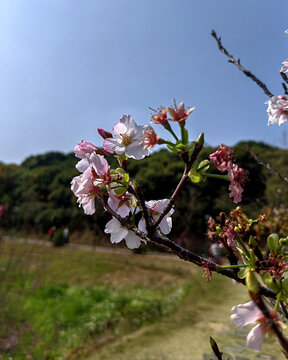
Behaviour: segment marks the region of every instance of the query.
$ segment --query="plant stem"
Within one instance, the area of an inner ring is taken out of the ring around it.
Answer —
[[[212,178],[216,178],[225,180],[230,181],[229,177],[228,176],[228,175],[212,174],[206,173],[202,175],[204,175],[204,176]]]

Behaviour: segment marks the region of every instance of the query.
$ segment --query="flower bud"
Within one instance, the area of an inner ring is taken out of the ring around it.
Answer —
[[[246,279],[246,284],[248,289],[251,293],[258,294],[260,289],[259,288],[258,282],[255,275],[254,271],[251,271],[251,270],[247,272]]]
[[[267,244],[269,248],[271,251],[275,251],[277,250],[279,238],[277,234],[275,233],[271,234],[270,234],[267,239]]]
[[[202,146],[204,145],[204,133],[202,133],[204,132],[200,133],[196,142],[198,144]]]
[[[97,130],[100,136],[104,139],[108,138],[112,138],[113,137],[111,133],[104,130],[105,129],[98,128]]]

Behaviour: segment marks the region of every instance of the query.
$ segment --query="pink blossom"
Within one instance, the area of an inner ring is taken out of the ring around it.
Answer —
[[[125,194],[121,195],[116,195],[114,191],[112,189],[109,193],[108,204],[113,211],[114,211],[119,215],[124,218],[129,215],[130,212],[133,213],[135,209],[135,206],[133,206],[133,203],[137,203],[135,197],[127,192]]]
[[[232,312],[231,319],[235,326],[241,329],[249,324],[253,324],[257,323],[251,330],[248,334],[246,340],[247,347],[255,351],[260,351],[261,349],[265,333],[269,331],[270,327],[266,318],[259,309],[254,301],[249,302],[244,304],[240,304],[232,308]],[[277,324],[280,325],[280,321],[276,319],[278,318],[273,310],[270,314],[274,319]]]
[[[84,213],[88,215],[92,215],[95,211],[95,197],[104,190],[102,188],[106,186],[109,186],[112,180],[110,173],[110,168],[108,163],[104,157],[93,152],[89,159],[83,159],[75,166],[79,169],[80,168],[84,171],[80,176],[74,177],[71,183],[71,189],[77,197],[77,202],[80,204],[78,205],[83,207]],[[78,165],[82,162],[82,166]]]
[[[269,105],[267,110],[268,114],[268,125],[274,124],[278,124],[279,126],[285,122],[287,121],[288,113],[288,99],[284,96],[272,96],[270,100],[265,103]]]
[[[91,179],[92,175],[91,168],[88,168],[84,173],[79,176],[74,177],[71,183],[71,189],[74,193],[77,198],[78,205],[83,207],[84,213],[88,215],[92,215],[95,211],[95,203],[94,199],[100,192],[99,188],[93,185]]]
[[[185,125],[185,122],[188,117],[195,109],[194,107],[192,108],[185,108],[184,102],[181,102],[178,107],[175,100],[174,101],[174,107],[168,107],[169,114],[173,118],[169,120],[176,121],[182,126],[183,125]]]
[[[286,73],[287,71],[288,73],[288,59],[286,60],[283,62],[282,61],[282,66],[280,70],[280,72]]]
[[[155,124],[160,124],[164,126],[164,127],[169,126],[169,124],[167,118],[167,109],[164,107],[162,107],[157,110],[159,111],[155,111],[155,114],[151,116],[152,118],[152,122]]]
[[[106,185],[110,185],[110,184],[112,180],[110,173],[110,167],[107,161],[103,156],[93,153],[90,158],[90,161],[92,165],[92,180],[94,185],[99,187],[102,186]]]
[[[150,211],[151,214],[154,221],[157,221],[163,211],[166,207],[168,205],[169,201],[168,199],[164,199],[160,200],[153,200],[146,202],[145,201],[146,206]],[[162,220],[159,225],[159,227],[163,234],[167,234],[171,231],[172,225],[172,220],[171,215],[172,215],[174,211],[173,207],[168,213]],[[141,219],[138,225],[138,228],[142,231],[146,233],[147,232],[144,219]]]
[[[243,187],[247,178],[247,171],[242,168],[240,168],[237,164],[233,164],[230,160],[227,165],[228,176],[230,180],[229,190],[230,190],[229,196],[234,199],[234,203],[238,203],[241,202],[242,198],[242,194],[244,190]]]
[[[160,138],[160,135],[156,134],[154,130],[151,126],[147,126],[143,131],[144,135],[143,148],[145,149],[150,147],[150,148],[149,152],[153,151],[152,150],[158,142]]]
[[[133,249],[138,248],[141,244],[141,240],[145,243],[147,243],[133,232],[129,230],[125,227],[121,225],[119,221],[115,218],[113,217],[106,225],[104,232],[111,235],[110,239],[112,244],[113,243],[118,243],[125,239],[126,244],[128,248]]]
[[[210,160],[219,171],[224,172],[228,169],[227,168],[228,163],[231,159],[233,152],[233,150],[229,147],[222,143],[220,147],[213,153],[209,155],[209,158]]]
[[[95,151],[96,153],[99,149],[96,146],[89,142],[85,140],[82,140],[74,149],[75,156],[81,159],[83,159],[88,157]]]
[[[136,124],[131,115],[124,115],[120,120],[113,128],[114,138],[106,138],[104,141],[104,151],[105,151],[111,154],[115,153],[120,155],[125,153],[129,158],[133,158],[139,160],[143,158],[149,154],[148,149],[144,149],[142,142],[143,142],[143,133],[144,127]]]
[[[225,236],[227,241],[227,245],[233,249],[234,250],[236,250],[235,238],[236,238],[235,226],[234,223],[231,222],[227,227],[224,233]]]

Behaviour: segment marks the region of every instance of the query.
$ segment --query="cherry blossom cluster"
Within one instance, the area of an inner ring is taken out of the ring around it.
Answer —
[[[247,171],[241,168],[236,164],[232,162],[232,158],[233,150],[224,144],[223,143],[214,153],[210,154],[209,159],[215,166],[219,171],[223,172],[227,171],[228,177],[230,181],[229,189],[230,191],[229,196],[234,198],[234,203],[239,203],[242,199],[243,187],[245,183],[248,173]]]
[[[102,129],[97,130],[104,141],[102,146],[98,147],[83,139],[74,149],[75,155],[79,160],[76,166],[80,174],[72,179],[71,188],[77,199],[78,205],[83,208],[85,214],[92,215],[96,210],[96,200],[100,203],[106,212],[112,216],[105,226],[105,233],[110,235],[110,242],[116,244],[124,240],[128,248],[133,249],[137,248],[143,243],[150,242],[169,249],[185,260],[191,255],[191,261],[202,267],[210,279],[213,271],[227,274],[236,281],[246,283],[253,301],[233,308],[232,321],[241,328],[251,323],[256,324],[247,336],[247,346],[255,350],[260,350],[265,333],[269,333],[272,329],[271,322],[277,329],[281,327],[281,323],[277,316],[277,312],[280,301],[288,301],[288,281],[284,278],[288,267],[288,260],[285,249],[288,244],[288,238],[279,238],[275,233],[268,236],[266,245],[269,251],[263,254],[263,246],[254,234],[254,226],[264,222],[266,218],[263,214],[256,219],[249,219],[239,207],[233,210],[228,218],[223,212],[216,220],[210,218],[208,233],[211,242],[219,244],[227,254],[229,265],[219,265],[193,254],[170,240],[167,236],[171,231],[175,200],[186,182],[191,180],[194,184],[215,177],[230,181],[229,196],[238,204],[242,199],[243,189],[248,173],[233,161],[233,149],[223,144],[205,160],[198,161],[204,142],[204,133],[200,134],[196,140],[190,141],[186,121],[195,108],[186,107],[182,101],[178,106],[174,100],[173,106],[167,107],[162,106],[153,111],[151,118],[152,124],[164,126],[172,139],[164,140],[156,133],[151,125],[137,125],[131,115],[124,115],[114,126],[112,132]],[[128,159],[141,160],[150,155],[156,144],[165,145],[183,161],[183,174],[170,199],[146,200],[139,185],[127,172]],[[288,99],[274,96],[270,101],[268,109],[271,123],[286,121],[288,109]],[[260,287],[252,282],[265,284],[267,292],[277,298],[275,308],[263,311],[260,305],[266,309],[261,300]],[[119,166],[112,169],[109,163],[109,158],[116,158]],[[212,163],[221,174],[208,173]],[[179,135],[172,127],[175,122],[178,127]],[[281,70],[285,70],[287,65],[285,61]]]
[[[98,196],[104,196],[107,200],[107,207],[122,218],[131,217],[143,210],[138,200],[135,196],[135,190],[128,192],[129,184],[129,175],[123,168],[111,169],[104,155],[118,157],[120,165],[129,158],[140,160],[149,155],[154,146],[160,142],[160,136],[156,134],[151,126],[140,126],[136,124],[131,115],[124,115],[120,120],[113,128],[113,134],[102,129],[98,129],[99,134],[104,138],[103,150],[88,142],[83,140],[74,148],[75,156],[81,159],[75,167],[82,173],[78,176],[74,177],[71,183],[71,189],[76,196],[78,204],[83,207],[84,213],[91,216],[95,211],[95,202]],[[125,239],[127,247],[133,249],[139,247],[141,243],[145,241],[119,222],[114,216],[106,225],[105,229],[105,233],[110,234],[112,243],[118,243]],[[149,201],[145,202],[146,209],[151,214],[151,218],[156,222],[169,200],[163,199],[161,200]],[[172,225],[172,221],[171,216],[174,210],[170,209],[160,222],[159,227],[163,234],[167,234],[171,231]],[[143,233],[147,233],[145,222],[141,216],[137,226]]]
[[[257,219],[249,219],[242,210],[240,207],[230,212],[230,217],[222,212],[216,219],[210,218],[209,221],[208,236],[212,242],[220,244],[226,252],[230,263],[237,271],[238,278],[245,279],[253,301],[233,307],[231,319],[234,324],[241,329],[245,326],[251,324],[256,324],[248,334],[246,340],[248,348],[260,352],[265,333],[272,334],[271,321],[280,329],[283,327],[282,322],[278,319],[277,311],[280,301],[286,299],[288,295],[288,279],[286,279],[286,275],[288,268],[288,261],[287,254],[285,253],[288,242],[288,238],[279,238],[277,234],[270,234],[267,239],[266,243],[261,242],[257,236],[257,231],[259,224],[265,225],[267,218],[265,215],[259,215]],[[277,294],[277,301],[273,310],[268,302],[265,312],[269,315],[270,320],[264,315],[262,310],[255,301],[261,299],[260,292],[259,283],[265,284]],[[253,278],[254,286],[250,286],[251,282],[251,278]],[[266,249],[265,253],[262,249]]]

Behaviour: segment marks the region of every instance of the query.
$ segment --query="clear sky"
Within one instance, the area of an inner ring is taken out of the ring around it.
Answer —
[[[283,33],[288,27],[288,0],[243,0],[239,1],[221,0],[53,0],[46,1],[32,0],[0,0],[0,120],[1,128],[0,161],[19,163],[28,156],[54,150],[68,152],[83,138],[99,146],[103,143],[97,132],[98,126],[110,130],[123,114],[131,114],[138,124],[146,124],[151,120],[149,106],[156,108],[160,105],[170,105],[173,98],[196,108],[189,120],[189,128],[195,137],[204,130],[207,144],[216,145],[222,142],[232,145],[241,140],[258,140],[281,146],[288,146],[287,125],[267,127],[266,97],[262,90],[226,60],[218,50],[215,41],[210,35],[212,27],[222,38],[223,43],[236,58],[240,57],[243,65],[261,78],[275,96],[282,93],[281,79],[279,73],[281,62],[288,58],[288,35]]]

